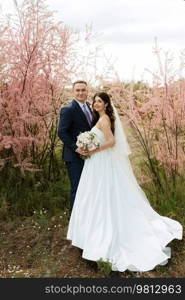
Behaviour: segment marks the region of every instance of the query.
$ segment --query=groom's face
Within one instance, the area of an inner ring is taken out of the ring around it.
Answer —
[[[76,99],[81,102],[85,102],[85,101],[87,98],[88,91],[87,89],[87,85],[83,83],[76,83],[73,89],[74,94],[75,98]]]

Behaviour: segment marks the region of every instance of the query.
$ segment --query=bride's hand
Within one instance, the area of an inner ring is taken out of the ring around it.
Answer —
[[[82,148],[78,147],[75,151],[79,154],[84,155],[84,150]]]
[[[83,155],[88,156],[86,155],[90,155],[88,154],[89,152],[83,150],[83,148],[79,148],[79,146],[76,150],[77,153]]]
[[[91,155],[97,152],[98,152],[98,148],[95,149],[90,151],[85,151],[81,148],[77,148],[76,151],[78,153],[82,155],[87,156]]]
[[[86,156],[91,155],[97,152],[98,152],[98,148],[95,149],[88,152],[84,152],[86,153],[82,155],[88,155]]]

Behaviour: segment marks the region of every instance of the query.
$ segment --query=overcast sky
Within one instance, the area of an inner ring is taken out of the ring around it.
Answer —
[[[157,37],[160,48],[171,51],[177,57],[181,50],[185,49],[185,1],[181,0],[46,0],[49,8],[56,11],[56,19],[70,25],[75,28],[82,29],[85,24],[93,23],[93,30],[99,33],[97,42],[103,45],[103,50],[107,57],[115,58],[115,67],[121,79],[140,79],[144,78],[148,75],[143,73],[145,68],[151,69],[155,68],[156,60],[152,53],[154,42],[154,38]],[[13,0],[0,0],[1,7],[1,11],[6,12],[12,12],[13,6]],[[19,3],[21,0],[17,0]]]

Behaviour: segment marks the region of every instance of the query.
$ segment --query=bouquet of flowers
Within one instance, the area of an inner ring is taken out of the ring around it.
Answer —
[[[77,138],[77,140],[76,145],[80,148],[81,148],[85,151],[91,151],[99,147],[100,145],[97,135],[94,132],[88,131],[81,133],[80,134]],[[85,159],[90,157],[91,156],[80,155],[82,159]]]

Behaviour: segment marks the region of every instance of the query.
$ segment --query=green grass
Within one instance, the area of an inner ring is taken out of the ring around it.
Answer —
[[[27,216],[32,215],[34,211],[41,211],[44,209],[49,211],[50,215],[54,215],[57,211],[63,210],[67,207],[68,208],[69,204],[70,186],[67,171],[64,164],[61,167],[61,171],[57,178],[49,180],[44,177],[43,173],[39,174],[27,173],[26,176],[22,176],[18,170],[9,170],[9,177],[5,172],[1,171],[0,192],[0,218],[10,218],[16,216]]]
[[[155,210],[160,214],[176,220],[179,221],[185,228],[185,200],[184,202],[185,188],[184,183],[179,177],[179,180],[177,181],[175,189],[172,188],[172,184],[170,185],[169,183],[169,188],[164,193],[156,188],[155,184],[153,182],[149,182],[142,185],[142,188],[145,192],[150,203]]]
[[[112,269],[112,264],[110,262],[106,262],[101,259],[97,261],[98,272],[103,275],[107,276],[111,273]]]

